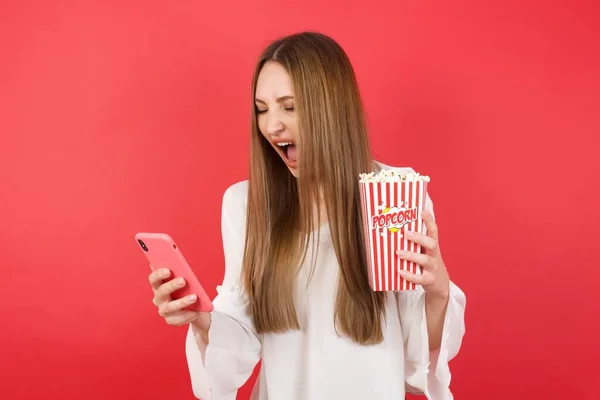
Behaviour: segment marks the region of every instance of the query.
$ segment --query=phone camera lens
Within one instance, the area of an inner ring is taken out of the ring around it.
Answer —
[[[173,243],[173,248],[176,249],[176,245],[174,244]]]
[[[144,251],[148,252],[148,249],[144,242],[140,239],[138,241],[140,245]]]

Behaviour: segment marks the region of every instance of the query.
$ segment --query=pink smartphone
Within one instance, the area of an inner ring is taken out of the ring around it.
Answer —
[[[213,306],[212,302],[185,259],[182,253],[172,238],[168,235],[164,233],[150,233],[140,232],[135,235],[136,241],[147,259],[154,269],[166,268],[171,271],[171,275],[164,282],[180,277],[184,277],[186,284],[183,288],[177,290],[170,295],[174,299],[178,299],[193,294],[197,295],[198,300],[184,309],[188,310],[202,312],[209,312],[213,311]]]

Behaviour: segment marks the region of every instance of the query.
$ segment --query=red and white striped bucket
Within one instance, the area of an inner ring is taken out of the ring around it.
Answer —
[[[421,246],[409,241],[404,234],[405,229],[423,233],[424,225],[422,218],[422,211],[426,202],[428,178],[424,179],[417,178],[413,180],[404,180],[396,179],[386,182],[374,181],[360,182],[364,234],[370,285],[374,291],[394,291],[415,290],[417,285],[403,279],[398,273],[399,268],[418,274],[422,274],[421,267],[414,263],[400,259],[396,253],[399,249],[411,252],[421,252]]]

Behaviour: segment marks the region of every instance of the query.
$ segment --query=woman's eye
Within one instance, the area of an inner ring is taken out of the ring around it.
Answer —
[[[258,109],[256,110],[257,114],[263,114],[267,112],[267,110],[262,110]]]
[[[294,107],[292,106],[290,107],[285,107],[285,110],[290,111],[294,111]]]

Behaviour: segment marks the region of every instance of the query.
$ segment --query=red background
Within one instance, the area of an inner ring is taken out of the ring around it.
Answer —
[[[435,204],[443,253],[452,277],[467,292],[467,332],[461,353],[451,364],[456,399],[600,399],[598,324],[587,322],[600,316],[598,242],[598,154],[600,70],[598,8],[593,2],[559,1],[537,6],[520,1],[348,2],[344,1],[288,3],[274,2],[122,1],[98,2],[3,2],[0,11],[0,260],[1,272],[0,397],[8,399],[192,399],[184,352],[185,329],[166,326],[153,307],[147,278],[148,267],[132,237],[138,231],[164,231],[173,235],[212,296],[224,273],[219,221],[221,200],[225,187],[247,176],[250,80],[254,62],[263,46],[280,35],[311,28],[331,35],[343,45],[354,63],[366,105],[376,157],[387,164],[408,165],[432,176],[431,195]],[[240,393],[243,400],[249,395],[248,385]]]

